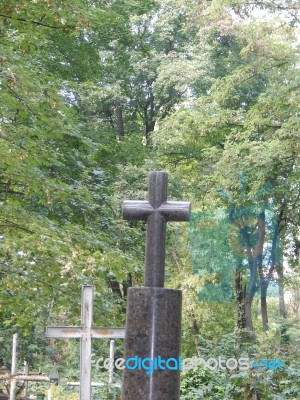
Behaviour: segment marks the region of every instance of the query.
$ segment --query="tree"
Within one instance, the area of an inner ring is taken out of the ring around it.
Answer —
[[[191,178],[186,186],[195,197],[200,209],[207,210],[206,202],[216,208],[225,205],[230,210],[247,206],[249,201],[261,192],[261,198],[256,200],[256,204],[272,201],[276,204],[278,226],[274,237],[273,250],[269,251],[274,256],[279,234],[284,244],[288,234],[286,220],[291,218],[291,214],[287,216],[286,204],[292,202],[296,208],[297,197],[290,198],[298,171],[298,144],[297,111],[294,103],[298,86],[296,61],[297,51],[294,45],[293,30],[283,21],[265,23],[234,21],[231,14],[223,11],[222,20],[215,20],[208,30],[206,38],[210,44],[210,59],[212,64],[210,78],[212,83],[209,89],[190,99],[189,104],[182,105],[179,109],[163,122],[160,131],[156,137],[157,148],[168,163],[176,166],[182,180],[187,172]],[[243,311],[237,320],[246,322],[240,326],[252,330],[251,307],[255,290],[260,289],[262,293],[262,312],[264,329],[267,329],[267,320],[265,294],[269,280],[277,269],[279,280],[281,267],[277,256],[276,266],[272,261],[266,273],[262,267],[259,248],[247,245],[252,254],[248,253],[248,264],[251,272],[246,291],[238,282],[245,282],[242,277],[244,273],[237,268],[237,302],[243,304]],[[265,235],[265,216],[263,208],[257,215],[253,228],[261,238],[260,247],[267,239]],[[248,182],[241,195],[238,175],[242,173],[248,175]],[[250,238],[245,225],[241,225],[238,231],[243,232],[245,241],[249,243]],[[227,196],[218,197],[216,190],[221,187]],[[273,185],[268,194],[263,192],[263,188],[269,184]],[[258,275],[261,283],[257,286]],[[245,297],[239,297],[243,292]]]
[[[114,137],[110,135],[110,150],[107,146],[106,158],[102,157],[108,141],[105,123],[99,124],[94,130],[82,105],[83,85],[89,82],[96,87],[104,71],[99,66],[99,48],[108,49],[111,41],[123,36],[126,43],[129,30],[128,16],[132,11],[130,4],[125,8],[118,2],[103,8],[96,2],[87,5],[79,0],[72,4],[57,2],[1,2],[1,33],[3,41],[3,51],[1,61],[1,161],[0,171],[1,221],[1,303],[6,306],[0,310],[3,324],[30,332],[39,317],[45,324],[51,312],[59,311],[62,306],[72,308],[72,300],[75,287],[86,281],[92,281],[109,294],[113,290],[112,282],[117,279],[119,287],[136,265],[128,251],[127,241],[134,240],[134,233],[117,219],[119,212],[119,204],[114,203],[112,186],[118,161],[128,151],[113,144]],[[118,309],[123,307],[123,298],[115,304]],[[142,12],[146,6],[142,3],[137,12]],[[108,163],[107,152],[111,158]]]

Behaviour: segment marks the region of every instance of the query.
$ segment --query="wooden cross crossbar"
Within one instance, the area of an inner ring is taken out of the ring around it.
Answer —
[[[47,376],[43,376],[39,374],[30,374],[28,370],[28,364],[29,363],[25,362],[25,373],[21,374],[17,373],[18,353],[18,335],[16,332],[13,336],[12,355],[12,360],[11,373],[0,375],[0,381],[5,381],[10,382],[10,389],[9,400],[16,400],[16,385],[17,381],[26,381],[26,387],[25,391],[27,392],[27,382],[31,381],[40,382],[50,382],[55,381]]]
[[[81,312],[81,327],[65,326],[47,326],[45,334],[47,338],[80,338],[80,400],[90,400],[91,396],[91,369],[92,347],[92,338],[125,338],[125,328],[105,328],[95,327],[92,325],[93,317],[93,286],[89,285],[84,285],[82,289]]]
[[[0,375],[0,381],[10,381],[14,380],[19,381],[17,380],[26,381],[30,381],[51,382],[51,378],[50,377],[32,374],[27,375],[21,374],[6,374],[4,375]]]
[[[83,338],[83,332],[82,327],[75,327],[71,326],[67,327],[61,326],[54,327],[50,326],[46,328],[46,337],[51,338]],[[90,329],[90,334],[92,338],[101,339],[105,338],[110,339],[116,339],[121,338],[121,339],[125,337],[125,328],[115,328],[93,327],[93,325]]]
[[[142,220],[147,222],[145,265],[145,287],[164,287],[165,253],[166,229],[166,222],[171,221],[186,221],[190,218],[191,206],[189,202],[167,201],[167,190],[168,174],[165,172],[150,172],[148,180],[148,201],[136,200],[127,200],[123,202],[122,215],[125,220]]]
[[[96,382],[92,382],[91,385],[91,387],[104,387],[108,386],[110,387],[121,388],[121,384],[117,383],[110,385],[108,383]],[[79,382],[68,382],[67,381],[66,386],[77,387],[81,386]]]

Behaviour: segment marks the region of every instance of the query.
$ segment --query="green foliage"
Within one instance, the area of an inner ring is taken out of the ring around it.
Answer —
[[[218,358],[220,356],[225,360],[233,357],[238,360],[241,357],[247,357],[253,361],[279,359],[284,360],[284,370],[268,370],[251,368],[247,370],[235,370],[223,369],[211,370],[199,363],[197,368],[183,373],[181,384],[181,396],[184,400],[205,398],[213,400],[238,400],[242,398],[250,398],[253,396],[269,400],[276,399],[284,399],[288,398],[297,399],[300,375],[299,370],[298,354],[288,355],[289,347],[279,349],[279,336],[277,331],[271,330],[269,334],[260,336],[254,344],[252,343],[247,353],[238,349],[237,343],[239,339],[233,335],[229,335],[223,336],[217,345],[207,340],[203,340],[203,346],[201,349],[201,356],[206,360],[212,357]],[[274,353],[274,344],[278,346]]]
[[[296,0],[269,1],[219,0],[196,2],[187,0],[135,1],[112,1],[3,0],[0,7],[1,52],[0,57],[0,263],[0,283],[1,363],[9,366],[12,333],[20,332],[20,356],[47,374],[56,361],[64,378],[78,379],[78,343],[70,341],[46,341],[43,332],[47,324],[78,324],[80,312],[80,288],[83,283],[92,283],[96,289],[94,321],[96,325],[119,326],[125,324],[126,286],[143,284],[143,268],[145,225],[124,222],[121,217],[121,204],[124,199],[146,198],[147,172],[154,169],[170,170],[170,198],[192,200],[194,211],[205,211],[236,206],[245,207],[270,182],[273,188],[261,198],[261,202],[273,202],[280,222],[280,236],[290,268],[281,282],[294,293],[289,309],[289,322],[285,321],[274,301],[268,301],[270,333],[260,337],[259,301],[255,299],[252,308],[257,343],[240,343],[242,337],[222,336],[234,330],[236,315],[235,304],[199,302],[198,291],[204,284],[218,282],[223,265],[209,265],[209,257],[200,259],[209,275],[197,276],[191,274],[192,262],[188,246],[188,229],[182,225],[168,224],[166,286],[183,289],[183,356],[221,352],[238,355],[237,346],[257,357],[281,355],[289,366],[282,372],[273,371],[256,376],[240,372],[215,374],[202,368],[183,377],[182,398],[240,399],[252,397],[254,388],[263,399],[297,398],[296,388],[299,383],[298,364],[292,350],[298,343],[298,295],[299,243],[299,41],[296,36],[298,8]],[[79,398],[72,389],[53,388],[54,398]],[[248,174],[245,196],[240,195],[239,173]],[[292,342],[283,347],[279,336],[284,326]],[[102,355],[107,353],[107,343],[97,341],[94,349]],[[226,199],[216,193],[220,187],[229,195]],[[123,345],[119,342],[117,352],[121,357]]]

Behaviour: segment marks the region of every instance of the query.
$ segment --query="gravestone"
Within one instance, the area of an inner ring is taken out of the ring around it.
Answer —
[[[125,337],[124,359],[134,358],[156,360],[161,356],[161,360],[178,359],[180,355],[181,337],[181,315],[182,299],[180,290],[164,289],[165,260],[166,222],[171,221],[188,221],[190,214],[190,202],[181,202],[167,201],[167,186],[168,174],[164,172],[150,172],[148,180],[148,200],[130,201],[126,200],[123,204],[123,218],[127,220],[144,220],[147,224],[145,262],[145,288],[129,288],[128,294]],[[180,371],[166,368],[154,370],[150,375],[142,368],[130,369],[126,367],[123,373],[122,400],[178,400],[179,396]]]

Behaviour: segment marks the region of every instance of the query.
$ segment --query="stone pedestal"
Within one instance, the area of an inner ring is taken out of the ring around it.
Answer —
[[[182,298],[181,291],[177,290],[154,287],[146,287],[142,288],[129,288],[128,293],[124,359],[135,358],[129,362],[131,367],[137,365],[136,369],[132,369],[124,368],[123,375],[122,400],[179,400],[180,370],[161,369],[157,369],[150,373],[150,362],[145,362],[146,369],[142,367],[141,360],[148,358],[152,360],[156,360],[156,365],[166,366],[161,360],[167,360],[171,358],[176,359],[178,364],[178,359],[180,355],[181,333],[181,318]],[[168,364],[171,368],[176,367],[176,360],[171,360]],[[155,362],[151,361],[153,368],[155,368]]]

